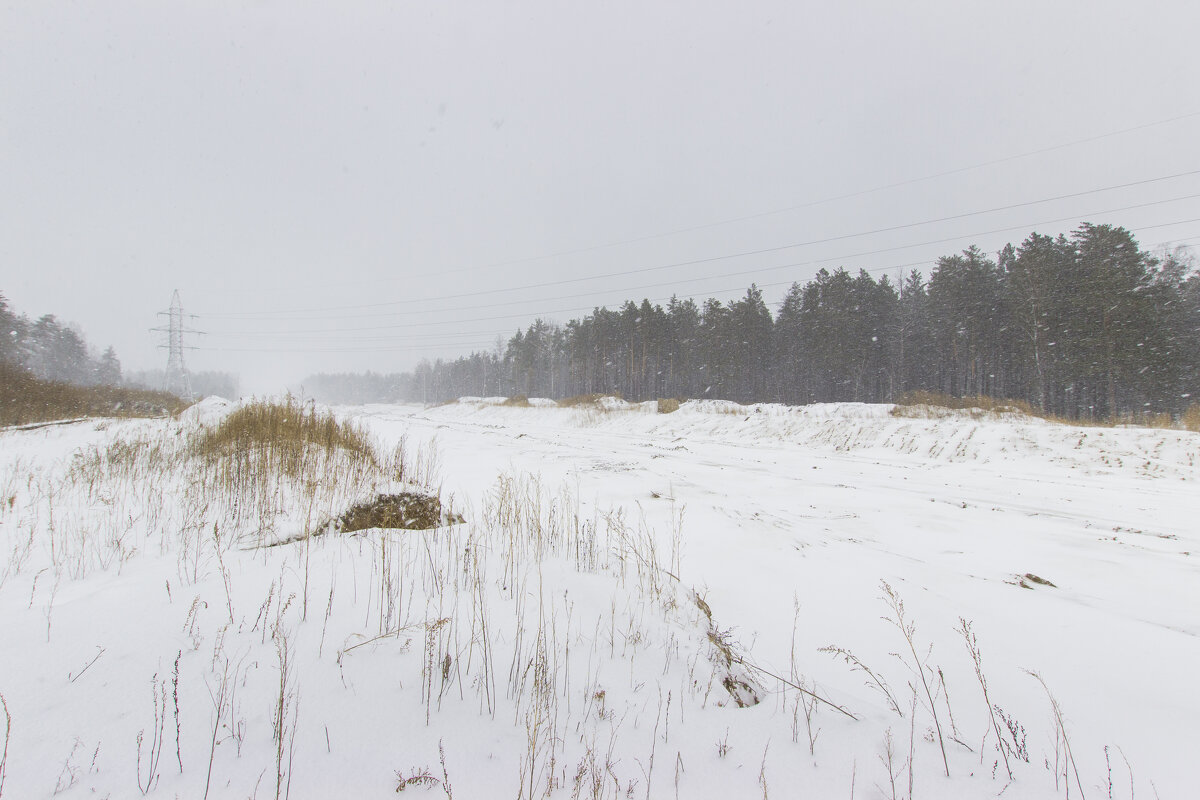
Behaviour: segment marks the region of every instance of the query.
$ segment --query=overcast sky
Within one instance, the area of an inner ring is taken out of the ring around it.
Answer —
[[[1200,197],[1199,173],[1088,194],[1079,193],[1200,170],[1200,10],[1192,2],[658,2],[288,2],[0,0],[0,289],[17,311],[78,322],[94,347],[115,346],[127,370],[166,365],[151,329],[176,288],[199,330],[189,367],[238,372],[245,390],[273,390],[315,371],[396,370],[489,347],[539,316],[559,322],[628,298],[735,297],[756,281],[774,306],[792,281],[806,282],[822,265],[892,275],[975,243],[991,252],[1030,233],[1067,232],[1082,220],[1126,225],[1147,250],[1167,241],[1200,241]],[[869,231],[971,214],[881,233]],[[1066,195],[1075,197],[974,214]]]

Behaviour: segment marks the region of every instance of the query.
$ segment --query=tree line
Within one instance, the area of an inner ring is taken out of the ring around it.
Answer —
[[[1032,235],[992,256],[975,247],[939,259],[927,278],[913,270],[897,284],[864,271],[822,270],[807,284],[793,284],[773,314],[756,285],[734,301],[672,299],[665,305],[628,301],[616,310],[601,307],[562,326],[538,319],[490,352],[476,352],[452,361],[423,362],[409,374],[311,375],[304,390],[331,402],[444,401],[467,395],[539,396],[559,399],[580,394],[616,394],[635,401],[665,397],[726,399],[741,402],[775,401],[796,404],[836,401],[889,402],[915,391],[1024,401],[1045,413],[1074,418],[1114,418],[1147,412],[1179,414],[1200,396],[1200,277],[1186,248],[1151,255],[1122,227],[1084,223],[1069,234]]]
[[[0,364],[20,369],[38,379],[84,386],[97,385],[117,386],[122,382],[121,365],[114,350],[110,345],[99,356],[93,355],[83,334],[77,327],[60,323],[54,315],[48,314],[33,320],[12,310],[4,296],[0,293]]]
[[[164,370],[146,370],[123,374],[121,363],[113,347],[109,346],[97,356],[82,333],[75,325],[64,325],[53,315],[44,315],[35,320],[14,311],[0,293],[0,366],[17,371],[16,375],[78,386],[122,386],[157,391],[166,384]],[[239,382],[237,376],[223,372],[189,372],[193,392],[201,396],[213,394],[232,398],[238,395]]]

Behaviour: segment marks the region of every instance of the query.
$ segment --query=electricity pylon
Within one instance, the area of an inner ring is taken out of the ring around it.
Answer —
[[[159,349],[168,349],[168,362],[162,389],[186,400],[193,399],[189,376],[184,359],[184,350],[194,350],[198,348],[184,345],[184,334],[199,334],[203,332],[184,327],[184,318],[196,319],[196,315],[186,315],[183,310],[178,291],[174,290],[170,308],[166,311],[158,312],[158,316],[168,316],[168,326],[153,328],[153,331],[167,334],[167,343],[159,345]]]

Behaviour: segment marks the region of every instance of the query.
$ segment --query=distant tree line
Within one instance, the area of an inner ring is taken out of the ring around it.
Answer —
[[[82,332],[73,326],[63,325],[52,315],[44,315],[35,321],[13,311],[4,297],[0,294],[0,364],[24,370],[38,379],[86,386],[93,385],[117,386],[122,380],[120,361],[111,345],[99,356],[93,356]]]
[[[123,386],[159,392],[165,384],[164,370],[149,370],[123,375],[121,363],[111,345],[99,355],[94,355],[83,334],[77,327],[60,323],[53,314],[33,320],[12,310],[4,296],[0,293],[0,364],[6,368],[6,376],[12,370],[39,380],[63,383],[79,386]],[[222,372],[190,372],[189,376],[194,393],[201,396],[214,395],[233,398],[238,396],[238,376]]]
[[[559,398],[583,394],[617,394],[634,401],[663,397],[718,398],[742,402],[777,401],[795,404],[831,401],[887,402],[913,391],[1022,400],[1047,413],[1074,418],[1106,418],[1148,412],[1177,414],[1200,397],[1200,273],[1184,248],[1154,256],[1141,250],[1133,236],[1120,226],[1083,224],[1069,235],[1032,234],[1017,246],[1007,245],[994,258],[975,247],[939,259],[927,280],[913,270],[896,286],[886,276],[822,270],[807,284],[793,284],[774,314],[753,285],[742,298],[728,303],[672,299],[665,305],[627,302],[618,309],[599,308],[562,326],[538,320],[489,352],[479,352],[451,361],[422,362],[411,374],[315,375],[305,380],[305,391],[332,402],[412,401],[439,402],[469,395],[520,395]]]
[[[240,396],[240,380],[238,375],[219,371],[189,371],[188,376],[191,389],[195,397],[216,396],[234,400]],[[124,384],[131,387],[153,390],[161,390],[166,384],[166,371],[161,369],[152,369],[131,372],[125,377]]]

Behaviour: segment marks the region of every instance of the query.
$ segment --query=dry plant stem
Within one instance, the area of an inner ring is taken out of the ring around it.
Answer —
[[[1042,686],[1050,702],[1057,730],[1058,737],[1060,737],[1065,751],[1066,762],[1063,766],[1064,779],[1069,781],[1065,774],[1068,765],[1071,769],[1075,778],[1077,788],[1081,797],[1085,797],[1077,767],[1066,731],[1064,718],[1059,703],[1040,674],[1034,671],[1028,671]],[[1069,787],[1067,793],[1069,797]]]
[[[758,780],[763,793],[763,800],[769,800],[768,785],[765,768],[770,743],[769,739],[763,753]]]
[[[916,713],[918,702],[918,695],[915,687],[910,682],[911,697],[912,695],[910,710],[910,745],[907,765],[908,779],[908,796],[910,800],[913,798],[914,773],[915,755],[915,735]]]
[[[98,651],[91,661],[90,660],[78,674],[70,673],[68,674],[69,682],[74,682],[84,674],[105,652],[104,648],[98,645],[97,648]]]
[[[881,585],[885,593],[886,600],[894,616],[888,619],[900,630],[905,639],[913,658],[913,668],[919,675],[935,724],[937,735],[943,758],[946,777],[950,774],[943,736],[934,698],[929,687],[925,666],[918,655],[915,646],[915,624],[906,621],[903,601],[885,580]]]
[[[439,748],[439,759],[443,774],[443,779],[441,785],[448,800],[453,800],[452,787],[448,776],[448,772],[446,764],[445,748],[441,739],[439,739],[438,750]]]
[[[1134,778],[1131,765],[1128,759],[1125,755],[1122,749],[1118,746],[1117,749],[1121,756],[1126,766],[1130,781],[1130,800],[1135,800],[1134,790],[1135,786]]]
[[[897,800],[897,789],[896,782],[900,772],[900,767],[896,762],[895,748],[891,729],[887,728],[884,739],[884,753],[878,758],[887,771],[890,793],[890,800]],[[877,788],[883,789],[876,784]]]
[[[652,742],[648,762],[648,767],[645,772],[646,788],[646,799],[650,800],[650,794],[652,777],[654,765],[656,745],[657,744],[659,723],[662,716],[662,709],[663,701],[660,687],[658,708],[656,715],[654,728],[652,734]]]
[[[223,543],[219,531],[218,523],[214,522],[213,527],[212,536],[214,552],[218,561],[218,565],[222,578],[226,596],[227,604],[227,611],[230,624],[235,623],[232,596],[230,574],[223,557]]]
[[[213,717],[210,750],[204,797],[207,798],[210,790],[212,773],[215,756],[215,748],[219,744],[218,735],[227,717],[232,716],[232,699],[233,683],[236,679],[238,670],[234,668],[231,674],[231,665],[229,660],[226,656],[223,666],[216,692],[209,686],[209,692],[213,705]]]
[[[872,686],[883,694],[887,700],[889,706],[899,717],[903,718],[904,714],[886,682],[874,672],[852,652],[846,649],[830,645],[819,649],[818,651],[842,658],[844,662],[853,669],[857,669],[865,673],[870,680],[867,686]]]
[[[1107,777],[1107,784],[1109,800],[1112,800],[1113,794],[1111,761],[1110,759],[1109,746],[1105,744],[1104,748]]]
[[[973,748],[963,742],[954,717],[948,689],[943,670],[939,664],[937,669],[938,681],[940,685],[940,693],[944,699],[951,728],[951,740],[959,744],[971,752],[974,752]]]
[[[142,747],[144,740],[144,729],[137,734],[137,778],[138,786],[142,794],[146,795],[157,785],[159,778],[158,765],[162,749],[166,710],[166,682],[159,683],[157,673],[152,680],[152,691],[154,706],[154,726],[147,756],[147,772],[144,782],[142,776]]]
[[[172,683],[173,683],[173,694],[174,712],[177,759],[181,775],[183,771],[181,752],[181,734],[180,711],[179,697],[180,663],[182,656],[182,650],[179,650],[174,663]]]
[[[975,670],[989,713],[993,732],[995,733],[1009,779],[1013,780],[1013,775],[1006,750],[1000,742],[1002,736],[989,693],[987,682],[982,669],[982,657],[977,638],[972,629],[972,623],[961,617],[958,631],[963,637],[969,653],[974,664]],[[983,754],[983,747],[981,743],[980,759],[982,764]],[[986,733],[984,739],[986,742]]]
[[[3,750],[0,754],[0,796],[2,798],[6,772],[8,749],[11,738],[12,724],[11,715],[8,708],[6,700],[2,694],[0,694],[0,707],[3,711],[5,716],[5,733]]]
[[[734,658],[734,662],[768,676],[796,690],[815,701],[832,708],[850,719],[858,721],[859,717],[842,707],[818,695],[813,692],[766,669],[741,657]]]
[[[292,646],[289,638],[282,626],[282,609],[273,636],[275,642],[279,671],[279,688],[274,709],[274,735],[276,747],[275,759],[276,773],[276,800],[287,797],[290,792],[290,785],[292,776],[291,759],[295,733],[297,712],[293,686]],[[288,761],[286,770],[284,764],[286,754]]]

